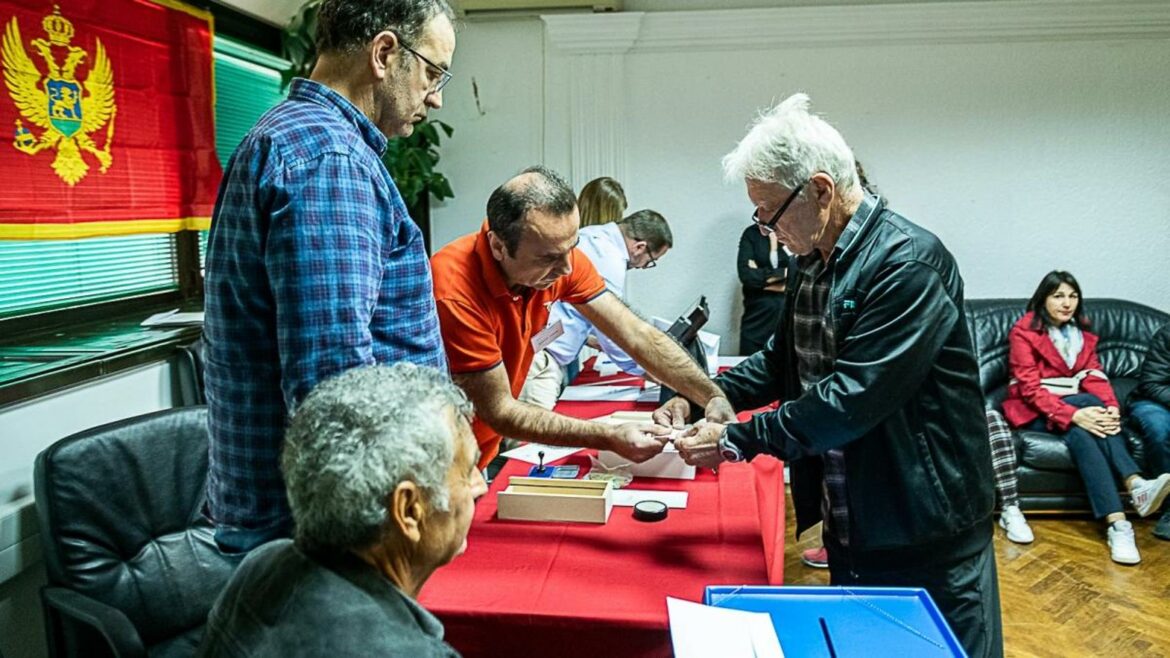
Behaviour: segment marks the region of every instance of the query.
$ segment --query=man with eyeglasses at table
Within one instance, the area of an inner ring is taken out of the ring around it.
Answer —
[[[666,219],[659,213],[649,209],[637,211],[616,222],[584,227],[579,230],[579,247],[604,279],[607,290],[623,300],[627,271],[654,268],[673,246],[673,237]],[[535,356],[518,399],[552,410],[567,380],[575,375],[578,356],[590,337],[595,339],[593,346],[599,349],[624,372],[640,377],[646,373],[640,365],[570,304],[558,302],[552,307],[546,327],[561,323],[563,334]]]
[[[994,658],[1004,655],[993,537],[994,480],[977,361],[963,310],[963,282],[953,257],[935,236],[887,208],[884,198],[866,193],[859,183],[853,153],[836,129],[809,111],[809,97],[797,93],[763,114],[723,162],[728,180],[744,180],[758,222],[798,258],[788,277],[786,314],[767,347],[715,379],[735,407],[752,409],[779,400],[779,407],[739,424],[706,423],[675,440],[676,447],[688,464],[709,467],[771,455],[789,463],[797,535],[820,522],[833,585],[924,587],[928,591],[966,651],[972,658]],[[654,412],[656,422],[679,426],[700,412],[677,398]]]
[[[294,79],[287,99],[265,114],[245,137],[226,166],[211,227],[206,279],[205,378],[209,409],[209,509],[220,548],[244,553],[266,541],[291,534],[292,519],[278,465],[288,414],[318,382],[357,366],[408,361],[446,371],[427,257],[422,236],[380,158],[390,137],[409,136],[430,109],[439,109],[455,46],[452,9],[445,0],[326,0],[320,5],[316,37],[319,57],[309,79]]]
[[[456,239],[434,255],[432,263],[442,334],[454,381],[465,391],[476,409],[473,427],[482,454],[479,466],[484,469],[498,453],[502,435],[547,444],[612,450],[633,461],[642,462],[661,452],[672,430],[651,424],[628,423],[617,426],[566,417],[517,399],[534,355],[558,336],[558,327],[546,327],[551,305],[559,300],[573,305],[582,315],[643,365],[648,373],[699,404],[709,418],[730,422],[735,416],[725,397],[677,342],[633,313],[611,292],[589,259],[577,248],[580,219],[574,192],[558,174],[544,167],[531,167],[494,190],[487,203],[487,218],[478,232]]]

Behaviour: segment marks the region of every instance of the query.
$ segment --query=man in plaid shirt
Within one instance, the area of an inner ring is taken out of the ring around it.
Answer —
[[[432,292],[432,279],[421,233],[408,215],[404,202],[380,159],[390,137],[408,136],[431,108],[439,109],[455,45],[451,9],[445,0],[326,0],[320,8],[317,38],[319,58],[310,78],[294,80],[287,99],[262,117],[240,144],[226,167],[212,224],[207,262],[205,356],[210,438],[209,512],[216,525],[216,540],[224,550],[244,552],[271,539],[291,535],[291,517],[278,464],[288,414],[319,381],[357,366],[405,360],[447,370]]]

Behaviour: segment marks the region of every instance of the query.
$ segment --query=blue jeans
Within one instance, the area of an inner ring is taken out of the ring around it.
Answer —
[[[1170,471],[1170,410],[1156,402],[1145,400],[1138,400],[1129,408],[1129,415],[1139,429],[1149,456],[1148,461],[1151,468],[1151,474],[1156,476]]]
[[[254,529],[221,525],[215,527],[214,538],[221,552],[229,554],[238,554],[247,553],[263,544],[275,539],[293,536],[291,522],[288,523],[281,523],[273,527]]]
[[[1123,480],[1139,473],[1140,469],[1129,454],[1123,436],[1119,434],[1098,438],[1073,423],[1062,437],[1084,482],[1095,518],[1104,518],[1110,514],[1124,512],[1123,506],[1114,477],[1114,473]],[[1106,405],[1093,394],[1082,393],[1062,398],[1062,402],[1081,408]],[[1034,431],[1048,431],[1045,419],[1039,418],[1025,428]]]

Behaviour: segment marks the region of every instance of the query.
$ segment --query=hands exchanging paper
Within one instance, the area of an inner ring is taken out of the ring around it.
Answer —
[[[705,417],[683,432],[673,443],[687,464],[702,467],[714,468],[723,462],[718,443],[721,435],[726,424],[736,422],[736,413],[727,399],[723,397],[714,397],[706,404]],[[690,402],[680,396],[669,400],[653,413],[654,422],[664,428],[683,429],[686,425],[690,412]]]

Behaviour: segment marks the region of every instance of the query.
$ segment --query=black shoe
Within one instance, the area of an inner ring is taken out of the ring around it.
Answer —
[[[1153,532],[1154,536],[1160,539],[1170,541],[1170,510],[1166,510],[1157,523]]]

